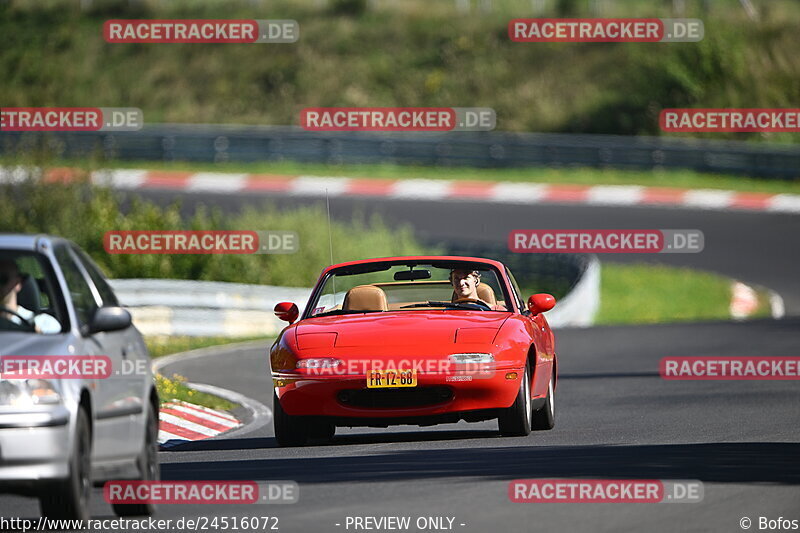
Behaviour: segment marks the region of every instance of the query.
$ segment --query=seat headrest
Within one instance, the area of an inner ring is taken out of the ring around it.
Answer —
[[[31,275],[27,274],[23,274],[22,277],[21,289],[17,295],[17,304],[37,314],[41,311],[41,305],[39,289],[35,278]]]
[[[476,287],[478,296],[479,299],[491,306],[493,306],[497,304],[495,295],[493,289],[488,284],[480,282]],[[458,298],[458,296],[454,290],[451,301],[456,301]]]
[[[388,307],[387,298],[385,292],[381,289],[372,285],[361,285],[351,289],[346,293],[342,309],[350,311],[387,311]]]

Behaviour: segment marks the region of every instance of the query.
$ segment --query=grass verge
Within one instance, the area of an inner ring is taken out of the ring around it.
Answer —
[[[717,274],[690,269],[657,265],[627,265],[603,263],[601,277],[601,304],[596,320],[596,325],[625,324],[645,324],[710,320],[730,320],[729,308],[732,294],[732,279]],[[769,296],[766,291],[758,289],[759,306],[752,318],[770,316]]]
[[[186,378],[177,374],[173,374],[171,379],[160,374],[156,376],[156,384],[160,399],[162,404],[175,400],[185,401],[197,405],[213,409],[224,411],[229,411],[237,407],[238,405],[217,396],[197,391],[192,389],[185,384]]]

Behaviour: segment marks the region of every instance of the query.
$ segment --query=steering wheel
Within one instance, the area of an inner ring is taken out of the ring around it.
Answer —
[[[484,308],[488,311],[492,310],[491,306],[485,302],[479,299],[464,298],[460,298],[452,302],[454,303],[471,304]]]
[[[16,312],[9,309],[5,307],[0,307],[0,315],[7,314],[10,314],[15,316],[21,320],[23,324],[18,324],[1,316],[0,316],[0,320],[4,320],[11,323],[15,325],[29,328],[33,331],[35,331],[35,325],[25,318]]]

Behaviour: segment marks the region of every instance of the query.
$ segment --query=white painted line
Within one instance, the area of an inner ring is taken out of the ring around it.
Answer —
[[[767,211],[773,212],[794,213],[800,213],[800,195],[786,194],[777,194],[770,199],[767,204]]]
[[[593,186],[588,191],[586,203],[600,205],[631,205],[641,203],[643,196],[643,192],[645,188],[641,186]]]
[[[289,193],[299,195],[315,195],[326,196],[326,190],[328,195],[334,196],[346,193],[351,179],[346,177],[327,177],[305,176],[300,176],[290,181]]]
[[[170,423],[183,428],[211,437],[218,435],[220,432],[214,429],[209,428],[189,421],[167,413],[160,413],[160,420],[166,422]]]
[[[511,203],[538,203],[543,199],[547,191],[548,185],[505,182],[502,182],[497,184],[489,195],[489,199],[496,202]]]
[[[109,170],[92,171],[91,178],[92,183],[96,185],[124,189],[137,189],[147,180],[148,171],[144,170],[130,169],[112,169]]]
[[[272,415],[271,410],[266,406],[255,400],[236,392],[219,387],[198,383],[186,383],[187,386],[201,392],[212,394],[246,408],[251,413],[251,420],[239,427],[224,433],[224,437],[237,436],[250,433],[266,425],[271,421]],[[237,354],[244,353],[249,349],[259,345],[263,345],[263,341],[248,341],[229,345],[209,347],[173,354],[155,359],[152,363],[153,374],[160,373],[161,369],[172,364],[181,363],[208,356],[218,356],[222,353],[229,358]]]
[[[192,175],[189,179],[186,189],[189,191],[222,192],[226,193],[239,192],[245,188],[247,181],[247,174],[241,173],[222,173],[201,172]]]
[[[398,198],[440,199],[449,196],[452,184],[449,180],[410,179],[408,180],[402,180],[394,183],[388,196]]]
[[[199,358],[210,356],[214,356],[221,351],[228,354],[235,353],[250,349],[259,346],[263,346],[264,341],[255,340],[257,341],[246,341],[223,345],[224,346],[213,346],[186,351],[156,358],[151,362],[151,367],[154,374],[160,373],[162,368],[178,362],[184,362]]]
[[[687,191],[684,196],[683,205],[709,209],[722,209],[730,206],[736,194],[734,191],[727,191],[708,189],[698,189]]]

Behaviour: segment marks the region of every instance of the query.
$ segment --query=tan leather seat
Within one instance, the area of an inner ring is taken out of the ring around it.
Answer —
[[[477,289],[478,298],[482,301],[486,303],[491,306],[497,305],[496,298],[492,288],[487,284],[482,282],[478,284]],[[455,301],[460,297],[454,292],[451,301]]]
[[[385,292],[381,289],[372,285],[361,285],[351,289],[346,293],[342,309],[348,311],[388,311],[387,298]]]

